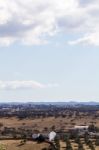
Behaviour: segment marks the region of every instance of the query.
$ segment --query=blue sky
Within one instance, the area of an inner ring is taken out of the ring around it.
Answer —
[[[98,13],[99,11],[98,0],[82,2],[82,0],[72,0],[68,1],[64,0],[52,1],[46,0],[26,0],[22,2],[21,0],[1,0],[0,3],[0,102],[17,101],[23,102],[32,101],[94,101],[98,101],[99,97],[99,28],[98,30],[99,22],[99,17]]]

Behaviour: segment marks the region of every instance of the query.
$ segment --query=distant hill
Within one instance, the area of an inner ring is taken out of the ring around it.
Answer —
[[[70,101],[66,102],[23,102],[25,103],[21,102],[10,102],[6,103],[8,102],[4,103],[1,102],[0,105],[50,105],[63,106],[73,106],[86,105],[95,105],[93,106],[98,105],[99,105],[99,102],[90,101],[88,102],[82,102],[78,101],[80,102],[76,101]]]

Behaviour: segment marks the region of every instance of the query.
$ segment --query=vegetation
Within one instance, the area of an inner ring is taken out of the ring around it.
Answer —
[[[6,150],[5,146],[0,144],[0,150]]]
[[[58,105],[34,105],[30,104],[24,105],[26,104],[11,105],[7,104],[9,105],[4,105],[0,106],[0,138],[3,140],[8,139],[12,139],[16,141],[19,139],[21,140],[19,146],[23,147],[27,145],[28,140],[31,140],[32,134],[39,130],[39,132],[45,136],[47,138],[48,133],[53,130],[54,132],[54,130],[57,132],[58,138],[55,139],[54,143],[55,147],[52,146],[46,147],[46,145],[41,149],[44,150],[56,150],[60,150],[63,144],[64,149],[69,150],[75,150],[73,149],[79,150],[83,150],[87,147],[91,150],[95,150],[95,148],[99,149],[99,106],[93,106],[93,107],[85,105],[74,106]],[[89,126],[88,130],[82,132],[77,130],[73,130],[75,125],[79,125],[83,126],[84,125]],[[6,148],[2,145],[0,145],[0,150],[4,150]],[[7,120],[8,122],[5,121]]]
[[[99,136],[96,136],[95,145],[98,146],[99,146]]]
[[[55,144],[56,150],[60,150],[60,141],[58,137],[56,137],[55,140]]]

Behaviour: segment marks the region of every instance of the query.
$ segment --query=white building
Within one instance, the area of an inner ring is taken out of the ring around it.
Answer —
[[[88,131],[89,126],[74,126],[74,129],[80,131]]]

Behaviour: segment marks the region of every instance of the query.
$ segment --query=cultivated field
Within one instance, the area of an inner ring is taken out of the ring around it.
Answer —
[[[0,148],[2,148],[2,150],[13,150],[11,149],[16,150],[44,150],[42,149],[46,148],[46,150],[49,150],[49,144],[48,144],[44,142],[39,144],[35,142],[31,141],[27,141],[26,143],[22,145],[20,144],[21,142],[21,140],[3,140],[1,141],[0,142]],[[71,143],[72,150],[78,150],[79,144],[74,141],[75,140],[70,140],[70,145]],[[92,150],[92,149],[90,146],[85,143],[84,139],[81,139],[81,144],[82,142],[83,148],[85,150]],[[60,149],[57,150],[66,150],[66,146],[67,146],[66,142],[60,141]],[[93,150],[99,150],[99,146],[95,146],[94,139],[92,142],[94,148]],[[81,149],[82,150],[81,147],[79,150]]]

